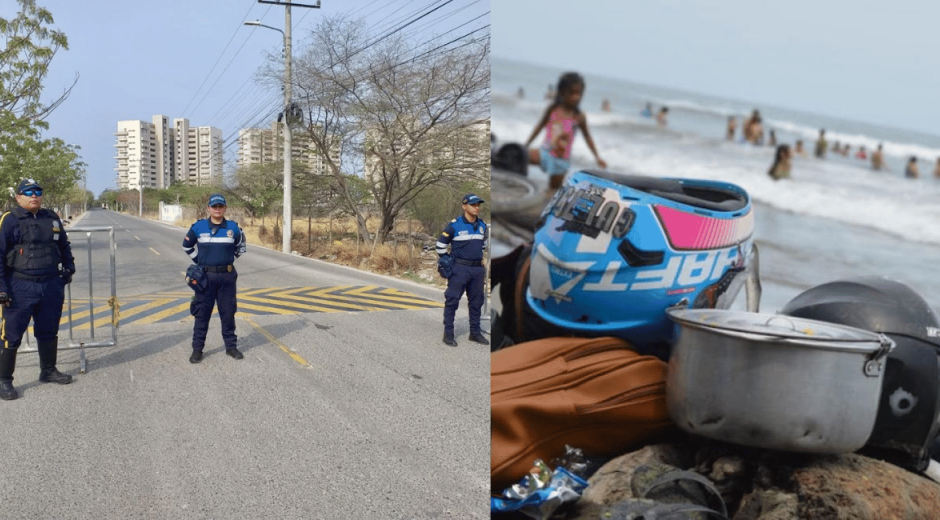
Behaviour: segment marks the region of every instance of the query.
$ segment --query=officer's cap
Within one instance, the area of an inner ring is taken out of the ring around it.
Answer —
[[[468,193],[470,194],[465,195],[462,201],[462,204],[474,204],[481,203],[485,202],[485,201],[473,193]]]
[[[23,190],[34,189],[42,189],[40,185],[32,178],[26,178],[21,180],[17,187],[16,194],[22,194]]]
[[[226,205],[226,201],[223,195],[217,193],[211,195],[208,202],[208,206],[221,205]]]

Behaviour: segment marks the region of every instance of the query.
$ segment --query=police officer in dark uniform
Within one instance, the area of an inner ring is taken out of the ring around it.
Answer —
[[[234,259],[246,253],[246,244],[243,232],[235,222],[224,218],[226,207],[226,199],[220,194],[212,194],[208,201],[209,218],[197,221],[191,226],[182,243],[183,250],[191,259],[205,271],[208,283],[205,291],[196,291],[192,308],[195,319],[190,363],[199,363],[202,359],[209,321],[216,303],[221,321],[222,335],[227,355],[237,360],[243,359],[243,355],[237,348],[237,340],[235,332],[236,292],[237,273],[233,267]]]
[[[482,335],[480,323],[481,309],[484,302],[485,267],[483,265],[483,258],[487,243],[488,231],[487,225],[478,217],[482,199],[472,193],[466,195],[462,201],[463,215],[453,220],[445,227],[436,244],[436,252],[441,256],[441,262],[447,262],[448,244],[453,262],[445,293],[444,330],[443,342],[450,346],[458,346],[454,337],[454,318],[463,292],[467,294],[469,312],[470,340],[487,346],[490,342]]]
[[[64,300],[64,288],[71,280],[75,266],[69,242],[61,220],[56,213],[42,208],[42,189],[34,179],[23,179],[18,185],[16,192],[17,207],[0,215],[0,258],[5,259],[5,269],[0,281],[0,302],[2,306],[2,326],[0,332],[0,399],[9,400],[18,398],[18,394],[12,383],[17,350],[32,318],[40,363],[39,381],[69,384],[73,376],[59,372],[56,367],[58,331]]]

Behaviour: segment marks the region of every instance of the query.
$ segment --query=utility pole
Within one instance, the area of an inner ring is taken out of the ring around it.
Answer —
[[[292,138],[290,124],[291,105],[292,101],[291,48],[292,41],[291,34],[291,6],[311,8],[320,8],[320,0],[314,5],[278,1],[280,0],[257,0],[263,4],[283,5],[285,9],[285,31],[262,24],[259,20],[243,22],[246,25],[263,27],[279,31],[284,35],[285,71],[283,122],[284,142],[284,165],[283,182],[284,188],[282,242],[282,252],[291,253],[292,220]]]
[[[285,7],[285,28],[284,32],[285,42],[285,84],[284,88],[285,106],[283,114],[284,130],[284,200],[283,204],[284,212],[283,220],[284,224],[282,238],[282,251],[291,254],[292,220],[292,134],[290,126],[290,121],[292,90],[291,61],[291,7],[288,3]]]

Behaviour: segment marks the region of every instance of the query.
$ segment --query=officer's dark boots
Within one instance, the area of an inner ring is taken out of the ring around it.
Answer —
[[[0,399],[5,400],[12,400],[18,398],[18,394],[12,383],[12,376],[15,368],[16,356],[17,351],[14,349],[9,349],[0,347]]]
[[[61,384],[68,384],[72,382],[72,376],[60,372],[56,369],[57,349],[57,339],[42,341],[37,343],[40,361],[40,373],[39,380],[42,382],[49,382]]]

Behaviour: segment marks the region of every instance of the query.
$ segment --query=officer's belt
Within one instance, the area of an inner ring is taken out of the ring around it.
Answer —
[[[472,266],[482,266],[482,262],[481,260],[473,261],[456,258],[455,257],[454,261],[459,264],[463,265]]]
[[[222,266],[202,266],[205,272],[219,273],[228,272],[232,272],[234,268],[232,264]]]
[[[28,275],[18,272],[14,271],[12,274],[13,277],[29,281],[38,282],[42,282],[46,280],[50,279],[58,275],[34,276]]]

